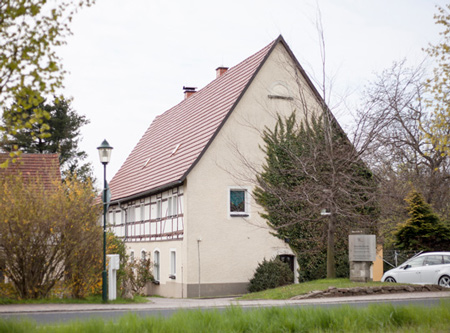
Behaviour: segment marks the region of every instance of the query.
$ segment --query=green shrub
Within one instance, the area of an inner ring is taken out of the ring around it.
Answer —
[[[255,292],[273,288],[293,283],[294,277],[293,273],[290,268],[289,265],[283,262],[278,258],[276,258],[269,261],[265,259],[258,266],[255,272],[254,276],[250,281],[250,285],[248,289],[251,292]]]

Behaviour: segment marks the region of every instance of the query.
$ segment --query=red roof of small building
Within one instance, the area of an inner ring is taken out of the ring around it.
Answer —
[[[25,179],[40,178],[40,179],[46,187],[53,187],[53,182],[56,180],[60,181],[61,179],[60,167],[58,154],[32,154],[22,153],[14,164],[11,160],[7,168],[0,168],[0,177],[10,175],[16,175],[21,174]],[[0,153],[0,164],[10,158],[8,153]]]

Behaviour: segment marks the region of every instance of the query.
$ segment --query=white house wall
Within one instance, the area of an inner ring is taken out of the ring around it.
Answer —
[[[245,292],[249,281],[258,265],[264,258],[270,259],[280,254],[292,254],[291,250],[285,242],[271,235],[265,220],[259,216],[261,209],[250,196],[254,187],[255,171],[261,168],[265,155],[259,147],[263,145],[262,132],[265,127],[274,128],[277,112],[287,116],[295,109],[299,112],[299,119],[304,116],[304,111],[315,112],[319,107],[314,96],[309,90],[304,79],[296,73],[295,65],[288,56],[283,46],[279,43],[265,63],[227,121],[201,159],[187,177],[185,198],[187,216],[185,234],[187,248],[186,277],[188,297],[197,296],[200,289],[201,296],[231,294]],[[231,217],[228,210],[230,188],[239,188],[246,189],[250,199],[248,217]],[[310,103],[309,109],[302,107]]]

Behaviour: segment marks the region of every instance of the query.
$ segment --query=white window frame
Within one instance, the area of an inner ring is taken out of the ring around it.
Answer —
[[[162,217],[162,201],[161,199],[157,199],[156,204],[156,219],[161,219]]]
[[[145,213],[145,203],[141,203],[140,210],[140,217],[141,221],[145,221],[146,220]]]
[[[178,197],[175,193],[175,195],[169,196],[168,199],[168,216],[177,216],[178,214]]]
[[[170,273],[169,277],[172,279],[176,279],[177,267],[176,268],[177,262],[177,258],[176,249],[170,249]]]
[[[142,220],[141,215],[141,208],[140,208],[141,206],[142,205],[138,204],[133,207],[134,209],[134,218],[135,222],[141,221]]]
[[[127,208],[126,221],[127,223],[131,223],[136,222],[135,217],[135,206],[129,206],[128,210]]]
[[[158,248],[153,251],[153,273],[155,281],[160,281],[161,273],[161,252]]]
[[[130,260],[132,263],[135,259],[135,254],[134,250],[131,250],[130,253]]]
[[[250,193],[251,189],[250,187],[246,187],[230,186],[227,191],[227,208],[228,216],[231,217],[250,217]],[[244,193],[244,198],[245,202],[244,207],[244,212],[232,212],[230,208],[230,203],[231,192],[234,191],[243,191]]]

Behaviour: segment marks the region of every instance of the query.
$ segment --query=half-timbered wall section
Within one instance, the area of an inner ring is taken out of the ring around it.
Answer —
[[[135,242],[158,241],[178,239],[183,239],[184,222],[183,221],[183,187],[179,186],[163,192],[147,197],[126,202],[121,203],[117,205],[112,205],[109,209],[108,219],[109,227],[117,236],[123,238],[128,242]]]

